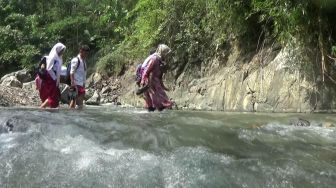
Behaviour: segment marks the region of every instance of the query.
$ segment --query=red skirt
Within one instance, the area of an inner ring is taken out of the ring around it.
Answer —
[[[78,96],[81,95],[85,95],[85,88],[82,86],[78,85],[76,86],[77,88]]]
[[[48,73],[45,80],[42,81],[41,86],[39,92],[42,103],[46,101],[44,100],[48,100],[48,106],[51,108],[57,108],[59,105],[60,95],[60,91],[58,87],[56,85],[56,81],[52,79],[50,75]]]

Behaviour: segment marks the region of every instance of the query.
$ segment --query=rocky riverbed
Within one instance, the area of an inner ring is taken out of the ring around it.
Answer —
[[[40,100],[37,92],[32,92],[31,90],[23,89],[25,88],[12,87],[8,86],[0,85],[0,106],[6,106],[4,107],[13,106],[38,106],[40,102]]]
[[[35,82],[32,75],[26,70],[22,70],[5,75],[1,78],[0,83],[0,106],[8,107],[13,106],[39,106],[41,101],[40,100],[38,92],[35,86]],[[97,105],[109,103],[120,105],[119,97],[121,92],[121,82],[119,79],[109,78],[105,78],[99,74],[95,73],[90,76],[87,80],[86,87],[86,97],[85,95],[86,104],[91,105]],[[67,90],[65,84],[61,84],[60,88],[62,92],[61,100],[63,103],[67,103]]]

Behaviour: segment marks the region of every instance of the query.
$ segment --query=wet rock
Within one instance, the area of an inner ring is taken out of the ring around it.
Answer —
[[[1,123],[0,130],[0,134],[12,132],[14,125],[10,122],[6,121],[3,123]]]
[[[6,126],[8,130],[9,131],[13,131],[14,126],[12,122],[8,121],[6,122]]]
[[[88,100],[86,102],[87,105],[99,105],[100,103],[100,96],[98,91],[95,91],[95,92],[92,97]]]
[[[2,123],[1,124],[0,129],[0,133],[20,132],[26,132],[28,129],[28,125],[22,120],[18,117],[12,117],[6,120]]]
[[[310,122],[307,120],[300,118],[298,118],[290,121],[290,125],[299,126],[306,127],[310,126]]]

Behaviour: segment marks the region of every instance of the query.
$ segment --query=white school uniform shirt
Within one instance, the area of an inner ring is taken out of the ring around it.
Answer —
[[[78,85],[84,87],[86,79],[86,63],[78,54],[78,56],[72,59],[71,61],[71,65],[70,74],[74,74],[74,81],[75,85]],[[80,61],[79,67],[78,64],[78,57]],[[77,67],[78,65],[78,69]]]

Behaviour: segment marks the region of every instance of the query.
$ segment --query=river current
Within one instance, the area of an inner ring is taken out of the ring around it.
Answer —
[[[89,107],[81,112],[63,109],[50,111],[27,108],[0,108],[0,188],[13,187],[128,187],[251,187],[255,188],[281,187],[285,188],[296,187],[308,188],[313,187],[336,187],[336,128],[322,127],[326,122],[336,125],[336,114],[284,114],[201,112],[171,111],[148,113],[143,110],[108,107]],[[310,123],[310,127],[295,126],[290,123],[297,118],[307,119]]]

